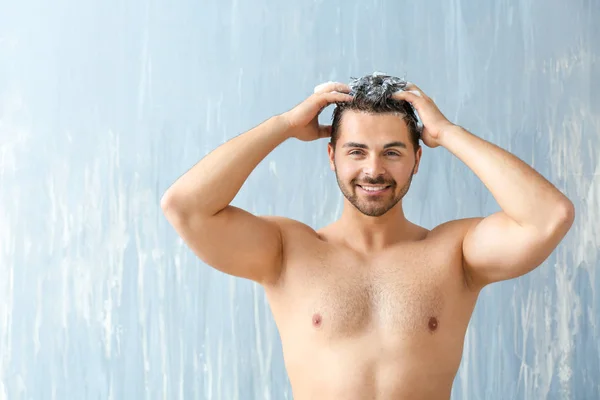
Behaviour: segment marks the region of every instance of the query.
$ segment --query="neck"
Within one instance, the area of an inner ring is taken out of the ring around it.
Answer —
[[[343,232],[345,242],[352,248],[362,253],[374,253],[383,250],[392,245],[400,241],[408,239],[414,225],[406,219],[402,206],[402,201],[399,202],[384,215],[377,217],[371,217],[363,214],[345,199],[344,206],[341,217],[336,223],[340,232]]]

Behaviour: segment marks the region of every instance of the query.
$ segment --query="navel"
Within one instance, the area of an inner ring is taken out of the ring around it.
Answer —
[[[432,316],[429,320],[428,325],[429,330],[432,332],[436,331],[438,327],[438,322],[437,318],[433,317]]]
[[[322,316],[318,313],[317,313],[313,315],[312,320],[313,326],[318,327],[321,325],[322,321]]]

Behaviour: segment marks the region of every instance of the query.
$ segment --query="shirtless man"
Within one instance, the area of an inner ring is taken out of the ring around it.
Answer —
[[[165,193],[160,203],[168,220],[201,261],[225,273],[253,280],[264,286],[282,341],[285,363],[295,400],[318,399],[449,399],[453,381],[460,364],[466,330],[480,290],[493,282],[519,277],[540,265],[549,256],[569,230],[574,218],[574,205],[547,180],[515,156],[446,120],[433,101],[416,86],[396,78],[376,74],[352,81],[351,85],[332,83],[321,85],[304,102],[219,146],[174,183]],[[308,141],[331,137],[328,147],[329,160],[345,199],[342,215],[337,221],[316,231],[301,222],[278,216],[257,216],[229,205],[255,167],[280,144],[290,138]],[[405,219],[401,202],[418,170],[422,152],[418,136],[429,147],[444,147],[466,164],[484,183],[503,210],[484,218],[470,218],[446,222],[429,231]],[[319,125],[318,115],[325,106],[337,103],[332,126]],[[423,127],[417,122],[413,109],[418,113]]]

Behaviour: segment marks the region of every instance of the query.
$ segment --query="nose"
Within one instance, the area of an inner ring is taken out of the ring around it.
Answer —
[[[363,173],[367,176],[372,178],[376,178],[385,174],[384,164],[380,157],[375,156],[371,156],[366,159],[363,168]]]

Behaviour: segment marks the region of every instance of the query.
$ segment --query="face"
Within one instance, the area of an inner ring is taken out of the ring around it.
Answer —
[[[348,110],[343,114],[335,150],[329,145],[328,149],[331,169],[335,172],[338,185],[348,201],[363,214],[376,217],[381,216],[394,207],[408,192],[413,175],[417,173],[422,150],[420,148],[415,154],[406,123],[396,114],[371,114]]]

